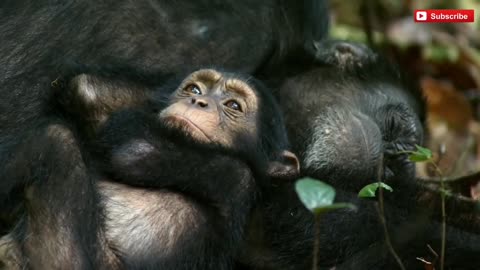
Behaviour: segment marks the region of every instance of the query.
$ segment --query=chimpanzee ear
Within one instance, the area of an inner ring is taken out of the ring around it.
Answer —
[[[283,150],[281,154],[279,155],[279,159],[274,161],[270,161],[268,168],[268,175],[272,178],[280,179],[295,180],[299,176],[300,172],[300,162],[295,154],[287,150]]]

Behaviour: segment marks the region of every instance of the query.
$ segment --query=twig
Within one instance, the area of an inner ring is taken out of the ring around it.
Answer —
[[[372,0],[363,0],[360,9],[360,18],[362,18],[362,20],[366,36],[368,46],[373,46],[374,44],[372,26],[372,19],[373,9]]]
[[[465,60],[466,60],[475,66],[475,67],[480,68],[480,57],[477,56],[475,50],[469,46],[467,41],[452,37],[452,36],[444,32],[435,31],[431,33],[434,40],[444,45],[455,45],[460,51]]]
[[[435,31],[432,34],[433,39],[439,43],[447,46],[452,45],[456,46],[459,50],[463,58],[469,64],[466,64],[466,68],[469,73],[474,81],[478,89],[480,89],[480,81],[478,69],[480,69],[480,57],[477,56],[475,49],[468,45],[468,40],[459,38],[455,38],[448,34],[447,33]]]
[[[382,185],[381,187],[383,171],[381,166],[379,166],[377,173],[377,177],[379,184],[380,182],[379,193],[379,201],[376,208],[383,228],[385,240],[387,246],[390,252],[399,266],[402,270],[406,270],[406,269],[401,260],[401,259],[395,250],[392,244],[388,230],[386,222],[384,207],[384,203],[383,190]],[[384,162],[380,162],[381,165]]]
[[[433,184],[437,185],[442,183],[442,179],[444,184],[447,184],[450,190],[455,193],[455,197],[460,200],[474,203],[479,201],[476,201],[470,197],[470,188],[477,185],[480,181],[480,172],[474,172],[472,174],[455,178],[428,178],[429,179],[421,178],[416,178],[420,183]]]
[[[437,261],[439,256],[437,253],[428,243],[427,246],[429,250],[435,257],[434,263],[435,261],[436,263],[436,259]]]
[[[443,181],[443,182],[448,184],[453,183],[458,183],[462,182],[465,184],[475,184],[479,182],[480,182],[480,171],[478,171],[472,173],[468,175],[458,177],[450,178],[443,177],[433,178],[425,178],[417,177],[417,180],[420,181],[428,183],[437,183],[437,184]]]
[[[472,207],[473,207],[479,203],[479,201],[465,196],[461,194],[449,194],[449,197],[453,198],[456,201],[462,203],[468,204],[469,210],[467,211],[471,212],[473,210]],[[421,188],[423,193],[430,194],[437,194],[440,192],[438,188],[422,184],[420,187]],[[435,184],[439,184],[441,182],[439,181],[434,181]],[[422,180],[418,178],[417,181],[424,181]],[[444,183],[448,183],[446,180]]]
[[[444,270],[445,253],[446,243],[446,220],[445,199],[445,184],[443,180],[443,174],[442,172],[435,162],[431,162],[438,174],[441,178],[440,185],[441,183],[441,194],[440,192],[441,198],[442,222],[442,227],[441,244],[440,265],[440,270]]]
[[[315,225],[314,232],[314,240],[313,259],[313,266],[312,268],[313,270],[317,270],[318,268],[318,260],[319,242],[319,228],[320,224],[319,223],[320,215],[315,214],[315,220],[314,227]]]
[[[479,68],[472,64],[469,64],[467,67],[467,72],[468,70],[469,74],[475,83],[477,87],[477,89],[480,89],[480,73]]]

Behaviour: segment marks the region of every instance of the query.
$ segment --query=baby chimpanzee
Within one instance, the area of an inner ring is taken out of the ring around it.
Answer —
[[[83,74],[76,77],[58,94],[59,103],[70,117],[77,118],[85,115],[89,118],[77,122],[83,124],[79,135],[92,140],[83,156],[91,164],[91,171],[98,176],[97,189],[101,198],[98,216],[82,216],[82,212],[75,213],[75,222],[100,222],[99,232],[82,232],[97,235],[104,253],[99,255],[105,269],[231,269],[244,235],[244,227],[259,190],[270,176],[288,178],[295,176],[299,170],[297,157],[287,150],[288,144],[283,122],[278,106],[268,91],[255,79],[209,69],[193,72],[183,80],[166,104],[145,98],[150,102],[144,104],[140,100],[128,101],[130,89],[125,83]],[[35,206],[36,188],[31,186],[29,194],[27,223],[17,227],[23,234],[13,233],[14,240],[21,249],[20,265],[37,267],[41,269],[62,268],[62,262],[46,261],[44,255],[54,249],[75,254],[76,250],[68,246],[52,247],[52,231],[62,229],[42,227],[43,220],[35,220],[42,206]],[[79,239],[83,235],[68,235]],[[35,223],[36,231],[29,231]],[[114,111],[125,106],[130,108]],[[28,235],[25,239],[18,235]]]

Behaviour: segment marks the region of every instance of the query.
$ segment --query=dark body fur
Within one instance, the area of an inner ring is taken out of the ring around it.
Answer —
[[[414,164],[408,161],[406,155],[400,155],[396,153],[405,150],[415,150],[415,144],[422,145],[424,135],[423,124],[425,117],[424,102],[419,90],[392,64],[386,59],[362,45],[345,42],[326,41],[318,47],[317,65],[308,71],[291,77],[285,80],[277,95],[285,114],[288,133],[292,140],[293,148],[300,156],[303,174],[315,177],[330,183],[339,188],[358,192],[363,186],[376,180],[380,169],[387,183],[414,178]]]
[[[435,258],[427,248],[428,243],[435,251],[440,252],[441,227],[439,192],[432,192],[420,183],[415,182],[414,164],[408,162],[406,155],[397,151],[413,149],[415,144],[421,144],[423,137],[424,103],[419,93],[392,64],[362,45],[347,42],[329,41],[319,45],[316,65],[312,66],[310,71],[292,75],[285,80],[276,94],[284,111],[287,128],[294,152],[298,154],[302,165],[302,175],[313,177],[331,184],[337,189],[336,201],[354,203],[358,211],[337,210],[322,216],[316,234],[313,216],[299,201],[291,184],[274,183],[264,197],[263,207],[257,208],[256,217],[252,219],[249,242],[251,246],[243,256],[243,261],[253,269],[311,269],[314,236],[319,237],[319,269],[399,269],[385,242],[383,228],[378,216],[378,202],[358,198],[357,192],[365,185],[377,181],[379,177],[394,188],[393,193],[384,191],[387,226],[393,245],[408,269],[424,269],[424,265],[415,258],[423,257],[432,262]],[[446,266],[452,269],[478,269],[473,259],[480,250],[479,230],[460,229],[448,224],[447,229]],[[451,198],[446,201],[451,215],[470,215],[474,208],[460,210],[455,199]]]
[[[45,222],[50,220],[42,200],[43,182],[35,182],[28,185],[25,200],[21,205],[20,219],[10,237],[19,251],[15,263],[22,267],[37,269],[63,269],[68,266],[84,269],[232,269],[240,246],[244,240],[244,227],[259,193],[268,184],[269,162],[278,159],[288,145],[282,117],[279,108],[270,92],[253,78],[248,78],[249,93],[257,99],[249,113],[256,116],[252,120],[256,131],[250,134],[247,128],[240,129],[231,147],[215,143],[202,143],[190,136],[186,129],[170,127],[161,116],[163,111],[186,100],[195,110],[197,105],[187,100],[207,100],[208,96],[198,95],[186,96],[180,82],[172,81],[172,87],[165,85],[151,92],[144,89],[145,97],[141,98],[131,91],[141,86],[122,79],[83,74],[67,80],[66,84],[62,83],[52,104],[74,124],[80,139],[84,142],[82,155],[89,163],[85,169],[92,182],[82,182],[92,194],[84,193],[75,201],[80,205],[91,196],[96,198],[94,212],[87,216],[85,212],[91,209],[80,209],[69,216],[57,216],[60,221],[67,222],[73,226],[82,226],[90,222],[96,224],[96,231],[84,231],[74,234],[60,224]],[[84,246],[88,248],[95,248],[97,259],[83,258],[78,246],[68,246],[68,240],[93,236],[97,246]],[[248,80],[240,75],[207,70],[201,74],[222,74],[226,80]],[[197,108],[212,113],[213,104],[208,107]],[[49,126],[50,130],[64,134],[55,126]],[[170,95],[175,87],[182,95]],[[67,255],[51,258],[57,255],[54,251]],[[61,238],[57,238],[57,233],[63,233]],[[41,244],[46,249],[38,249]],[[132,101],[126,104],[120,101]]]
[[[111,171],[107,175],[116,182],[101,181],[99,185],[106,217],[105,233],[107,241],[106,245],[111,248],[119,260],[118,264],[111,268],[128,269],[231,269],[234,256],[240,243],[243,239],[243,227],[255,201],[257,187],[254,174],[248,165],[236,157],[210,149],[194,148],[191,144],[180,141],[178,136],[170,137],[153,119],[135,114],[114,116],[100,136],[104,157],[103,162],[107,161],[107,166],[100,171]],[[123,134],[120,139],[113,140],[119,133]],[[125,182],[126,186],[117,182]]]
[[[9,266],[16,264],[18,269],[65,269],[66,265],[91,269],[232,269],[237,250],[243,240],[245,223],[257,198],[258,183],[262,178],[237,156],[209,147],[197,147],[187,139],[182,139],[179,132],[171,132],[156,119],[154,114],[132,109],[115,115],[109,120],[94,144],[97,152],[89,159],[97,163],[89,171],[96,184],[90,189],[98,191],[99,199],[95,216],[84,216],[81,212],[71,214],[82,219],[73,219],[82,226],[88,222],[95,222],[99,224],[97,232],[89,232],[97,236],[99,263],[85,266],[82,262],[71,259],[48,261],[53,250],[76,256],[79,251],[74,247],[61,245],[65,240],[49,233],[53,230],[63,231],[63,228],[45,227],[45,216],[36,215],[42,206],[38,198],[38,185],[30,185],[26,211],[33,211],[30,215],[23,217],[11,236],[14,247],[20,249]],[[82,235],[65,235],[63,237],[82,237]],[[45,249],[35,249],[35,245],[42,245]],[[28,221],[30,226],[26,227],[22,223]]]
[[[292,56],[304,57],[305,51],[312,51],[313,41],[324,37],[328,25],[325,1],[306,1],[302,3],[286,1],[185,1],[181,2],[161,1],[12,1],[8,0],[0,2],[0,82],[0,203],[2,210],[2,232],[9,231],[11,224],[16,224],[17,237],[23,241],[22,250],[41,250],[46,242],[50,244],[49,256],[38,258],[45,262],[52,262],[51,268],[85,269],[102,267],[104,255],[101,242],[105,235],[98,235],[102,223],[94,218],[98,209],[100,198],[95,191],[96,176],[90,171],[91,161],[85,151],[80,128],[67,116],[50,103],[53,93],[51,89],[57,79],[72,63],[105,68],[126,67],[128,76],[138,84],[133,93],[139,103],[145,94],[143,90],[151,86],[161,84],[171,75],[209,65],[252,73],[269,74],[281,63]],[[49,228],[50,237],[31,239],[27,235],[38,235],[45,227]],[[14,222],[21,215],[22,223]]]

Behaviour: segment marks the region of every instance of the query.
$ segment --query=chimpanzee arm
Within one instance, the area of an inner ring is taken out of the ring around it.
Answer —
[[[14,237],[23,252],[25,267],[33,267],[37,269],[103,269],[107,267],[103,262],[109,256],[101,251],[105,246],[102,240],[101,228],[102,220],[98,210],[99,203],[95,185],[85,163],[72,130],[60,121],[53,121],[43,126],[31,130],[15,148],[15,155],[3,165],[1,187],[2,192],[8,192],[14,189],[24,191],[25,218],[20,221],[15,228]]]
[[[89,140],[94,135],[99,126],[106,121],[113,112],[122,109],[136,106],[144,103],[149,93],[147,89],[144,85],[136,84],[128,77],[122,73],[119,75],[118,72],[127,72],[122,69],[116,70],[105,69],[105,70],[95,72],[90,69],[88,74],[77,74],[76,70],[70,71],[74,75],[64,75],[65,78],[59,79],[54,83],[54,94],[55,105],[69,117],[79,130],[82,136],[86,136]],[[138,79],[133,71],[128,73],[134,79]],[[113,76],[122,76],[121,78],[111,79]],[[165,78],[158,73],[157,78]]]
[[[113,180],[133,186],[156,188],[169,188],[192,194],[214,201],[223,200],[217,197],[224,197],[222,187],[228,188],[225,182],[232,181],[228,178],[236,179],[237,168],[246,168],[245,164],[234,158],[229,158],[227,154],[197,149],[187,144],[183,145],[178,142],[173,142],[165,137],[166,132],[162,129],[161,124],[155,116],[132,110],[114,114],[99,133],[99,138],[92,151],[100,158],[101,171],[107,172]]]
[[[138,111],[130,111],[112,115],[99,135],[98,154],[101,158],[100,164],[108,164],[103,168],[116,182],[108,182],[111,187],[119,186],[118,182],[126,184],[128,194],[119,199],[118,192],[108,190],[104,191],[107,202],[107,231],[116,246],[126,247],[124,260],[128,267],[135,269],[220,269],[231,269],[233,260],[243,238],[245,224],[256,199],[257,185],[251,171],[247,164],[227,155],[200,152],[190,146],[184,147],[165,138],[161,128],[157,130],[159,120]],[[138,228],[148,227],[149,232],[148,237],[137,235]],[[121,203],[126,200],[134,203]]]
[[[229,159],[225,159],[225,164],[232,163],[231,177],[222,175],[224,171],[215,168],[207,175],[199,175],[199,179],[191,178],[192,186],[196,186],[196,181],[211,180],[211,185],[217,187],[217,191],[207,200],[188,192],[169,189],[146,189],[142,187],[137,188],[130,186],[108,181],[102,182],[100,190],[105,199],[107,214],[107,235],[112,244],[123,254],[122,259],[128,269],[218,269],[223,270],[232,269],[232,261],[242,244],[245,224],[255,199],[256,189],[252,181],[248,168]]]
[[[207,159],[201,155],[185,156],[175,167],[186,167],[184,172],[172,171],[170,165],[155,169],[166,174],[160,176],[170,185],[170,179],[180,179],[181,184],[171,185],[173,192],[166,192],[172,196],[176,194],[188,203],[174,206],[183,200],[176,198],[168,202],[167,196],[152,190],[156,199],[163,201],[158,204],[148,204],[148,200],[142,195],[139,203],[128,203],[136,197],[126,193],[123,199],[119,199],[119,192],[110,193],[101,187],[104,203],[99,203],[93,172],[88,170],[71,130],[60,123],[52,123],[34,134],[17,149],[18,156],[9,165],[8,176],[27,179],[29,184],[26,194],[27,219],[22,221],[13,235],[22,252],[22,262],[42,269],[117,269],[123,267],[130,269],[194,269],[231,269],[232,262],[242,239],[244,226],[256,196],[256,187],[248,167],[232,158],[216,156]],[[26,160],[36,172],[18,170],[14,165],[20,166]],[[137,230],[146,224],[149,237]],[[207,188],[200,190],[196,180]],[[103,220],[103,211],[105,205],[107,220]],[[109,248],[112,244],[118,247],[114,250]],[[191,214],[185,213],[191,207]],[[129,186],[127,190],[135,189]]]

